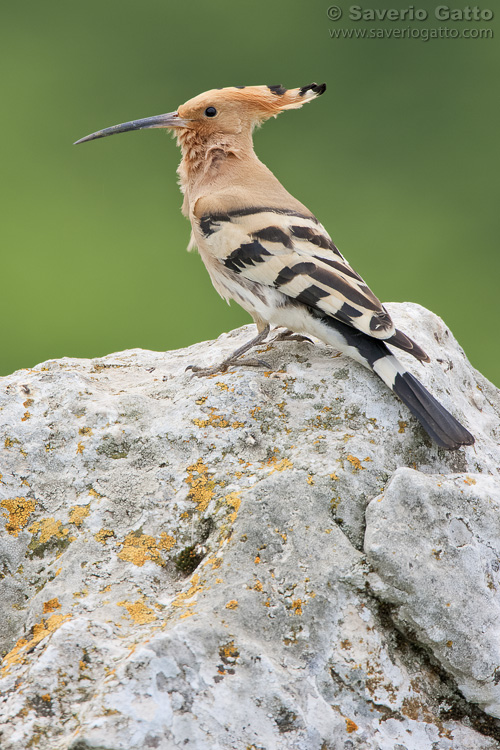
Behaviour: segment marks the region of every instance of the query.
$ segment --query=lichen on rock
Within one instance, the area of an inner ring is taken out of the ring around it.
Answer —
[[[241,367],[201,380],[185,371],[189,364],[213,365],[253,334],[250,325],[184,350],[162,353],[134,350],[92,360],[60,359],[0,379],[0,538],[1,662],[0,744],[3,750],[91,750],[278,748],[310,750],[500,750],[500,523],[500,393],[472,368],[442,320],[417,305],[388,305],[398,325],[420,342],[433,361],[425,367],[406,359],[413,372],[476,436],[476,445],[450,454],[435,447],[398,399],[371,373],[321,343],[283,342],[262,346],[272,371]]]

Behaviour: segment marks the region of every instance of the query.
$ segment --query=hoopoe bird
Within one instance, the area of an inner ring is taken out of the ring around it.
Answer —
[[[342,352],[376,373],[410,410],[433,440],[441,447],[450,450],[474,443],[474,438],[424,387],[397,359],[387,345],[408,352],[424,363],[430,359],[422,348],[394,326],[389,313],[339,251],[322,225],[308,209],[288,192],[254,153],[252,135],[254,128],[285,110],[296,109],[324,93],[326,85],[312,84],[289,90],[281,86],[241,86],[210,90],[189,100],[174,112],[128,122],[96,132],[76,142],[80,143],[127,131],[151,128],[167,128],[174,132],[182,152],[182,159],[178,171],[183,200],[182,211],[192,224],[191,247],[197,247],[217,292],[228,301],[232,298],[251,315],[259,333],[216,368],[196,369],[202,375],[225,370],[247,351],[265,340],[272,326],[287,328],[285,335],[309,334]]]

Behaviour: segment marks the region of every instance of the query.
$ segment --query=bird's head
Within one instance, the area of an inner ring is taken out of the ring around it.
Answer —
[[[210,140],[211,136],[249,134],[254,127],[285,110],[298,108],[325,92],[326,85],[313,83],[300,88],[286,89],[280,85],[232,87],[210,90],[195,97],[178,107],[176,111],[161,115],[128,122],[98,131],[77,141],[79,143],[133,130],[152,128],[163,128],[172,129],[179,134],[190,131],[202,140]]]

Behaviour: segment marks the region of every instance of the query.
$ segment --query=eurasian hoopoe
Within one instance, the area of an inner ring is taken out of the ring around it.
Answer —
[[[200,371],[204,373],[224,369],[250,348],[264,340],[272,325],[286,328],[299,334],[310,334],[341,351],[375,372],[406,405],[438,445],[451,450],[474,443],[474,438],[402,365],[388,348],[390,344],[412,354],[420,361],[429,361],[429,357],[417,344],[395,327],[388,312],[338,250],[324,228],[310,211],[287,191],[272,173],[257,157],[253,149],[252,132],[254,127],[285,110],[298,108],[324,93],[326,86],[314,84],[288,90],[280,86],[244,86],[210,90],[189,100],[174,112],[122,124],[102,130],[81,139],[77,143],[131,130],[150,128],[168,128],[175,132],[183,155],[178,171],[183,198],[182,212],[190,219],[192,227],[191,246],[197,246],[215,288],[223,298],[236,300],[251,315],[259,334],[216,368]]]

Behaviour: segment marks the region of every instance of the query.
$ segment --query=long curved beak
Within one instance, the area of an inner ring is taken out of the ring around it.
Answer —
[[[188,121],[181,118],[176,111],[174,112],[128,122],[124,123],[101,130],[87,136],[76,141],[73,145],[116,134],[134,130],[153,128],[172,128],[185,127]]]

